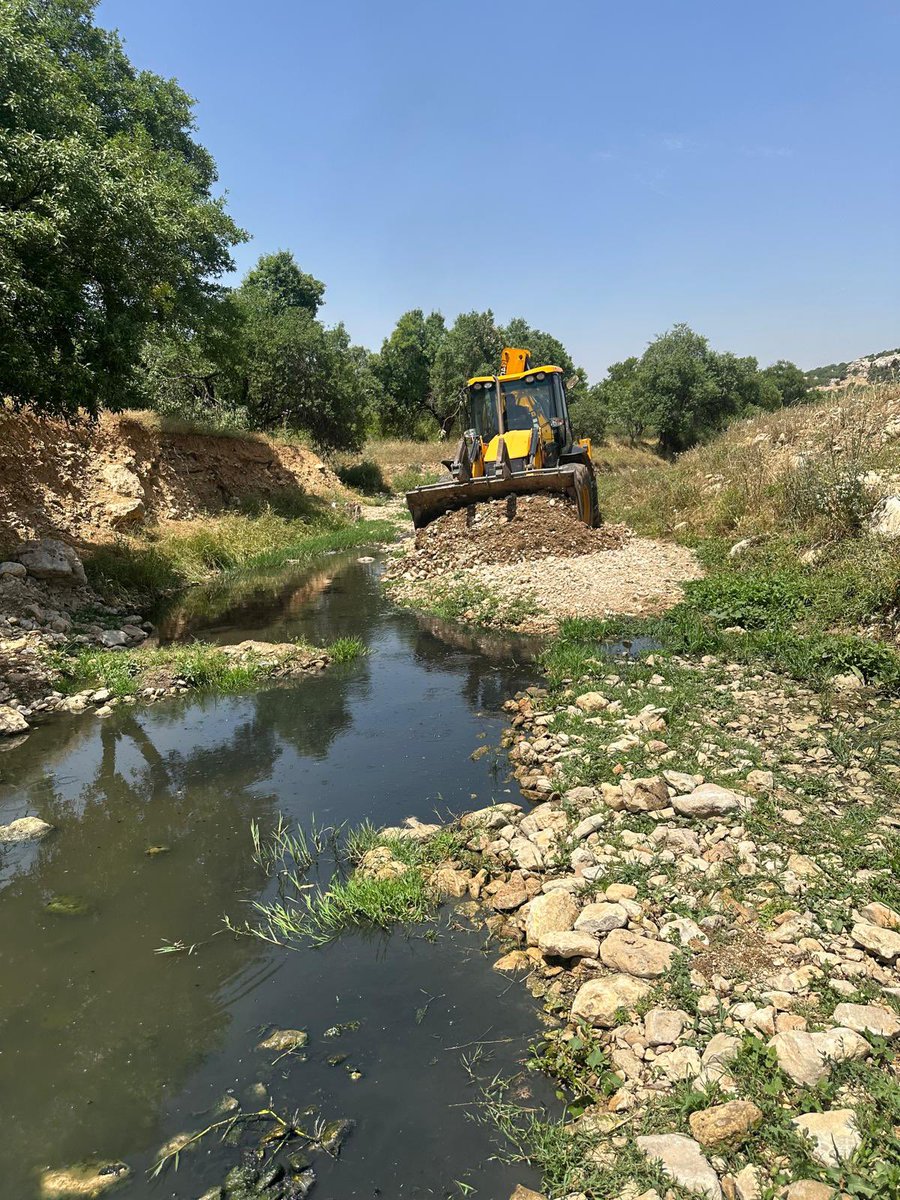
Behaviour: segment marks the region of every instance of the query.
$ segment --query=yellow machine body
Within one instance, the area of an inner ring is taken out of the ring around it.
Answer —
[[[567,495],[577,503],[580,518],[590,526],[599,523],[590,441],[573,439],[561,367],[550,365],[531,367],[528,349],[504,347],[500,374],[471,377],[466,384],[467,427],[453,459],[445,462],[452,476],[450,481],[411,490],[406,499],[417,529],[444,512],[472,505],[481,500],[546,491]]]

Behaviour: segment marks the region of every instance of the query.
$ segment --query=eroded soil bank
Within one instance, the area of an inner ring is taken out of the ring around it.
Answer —
[[[265,499],[296,492],[319,498],[345,494],[333,472],[308,448],[254,435],[229,436],[200,433],[168,427],[152,414],[104,414],[97,420],[69,424],[21,413],[0,413],[0,442],[3,468],[0,474],[0,548],[8,550],[21,541],[46,535],[86,545],[147,520],[156,522],[187,521],[224,511],[247,499]]]

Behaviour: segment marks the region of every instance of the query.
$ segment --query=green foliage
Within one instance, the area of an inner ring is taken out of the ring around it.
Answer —
[[[380,466],[376,461],[365,459],[357,463],[337,467],[336,472],[341,482],[347,487],[367,495],[388,494],[390,490]]]
[[[244,294],[257,300],[266,308],[281,312],[291,308],[307,310],[314,317],[324,301],[325,285],[311,275],[301,271],[290,251],[281,250],[276,253],[261,256],[256,265],[247,275],[242,284]]]
[[[730,355],[717,356],[709,348],[707,340],[684,325],[679,325],[650,344],[637,369],[639,391],[647,425],[656,432],[662,452],[668,454],[683,450],[725,425],[729,419],[745,408],[751,396],[751,379],[756,371],[755,359],[739,360]]]
[[[345,636],[337,639],[328,646],[328,653],[333,663],[346,663],[365,655],[367,652],[365,644],[360,637],[353,636]]]
[[[826,537],[838,538],[852,536],[861,530],[872,509],[872,501],[863,482],[864,469],[857,463],[816,458],[807,460],[795,470],[787,473],[781,483],[781,511],[786,521],[796,526],[819,526]]]
[[[270,429],[278,426],[308,432],[317,446],[326,449],[361,449],[374,387],[366,356],[353,347],[343,324],[327,330],[316,318],[307,304],[288,304],[289,294],[283,295],[253,279],[255,272],[250,273],[235,296],[243,319],[238,353],[226,369],[224,389],[228,404],[246,409],[251,428]]]
[[[601,384],[590,388],[582,397],[571,403],[570,412],[574,435],[578,438],[587,437],[597,444],[604,440],[606,433],[609,409],[608,397]],[[570,401],[574,400],[570,395]]]
[[[229,249],[244,237],[210,192],[217,176],[211,155],[193,139],[192,101],[175,82],[132,67],[116,36],[94,26],[92,0],[8,0],[0,12],[0,236],[0,340],[3,344],[0,393],[48,412],[73,413],[79,408],[120,407],[136,395],[135,369],[146,333],[154,327],[189,330],[201,327],[220,292],[213,280],[232,265]]]
[[[421,308],[403,313],[389,337],[384,340],[380,352],[373,361],[373,370],[381,386],[378,401],[379,424],[383,433],[409,437],[418,429],[424,416],[429,415],[440,424],[442,420],[442,413],[435,401],[432,389],[432,373],[437,352],[446,334],[444,319],[440,313],[434,311],[426,318]]]
[[[124,539],[98,546],[84,564],[91,585],[102,593],[144,602],[194,583],[201,583],[224,572],[241,571],[306,562],[327,551],[351,548],[390,536],[394,527],[387,522],[348,522],[332,513],[310,514],[305,524],[294,517],[284,517],[268,507],[253,515],[232,515],[213,520],[191,533],[155,533],[152,539]]]
[[[529,595],[507,596],[498,595],[485,585],[475,582],[442,582],[439,586],[423,588],[416,597],[416,606],[447,620],[461,620],[487,626],[515,626],[538,611],[533,597]]]
[[[503,341],[492,312],[488,310],[480,313],[475,311],[460,314],[437,348],[430,377],[435,416],[444,430],[449,431],[457,416],[466,379],[479,374],[490,374],[499,370]]]
[[[813,369],[805,373],[811,387],[815,388],[827,386],[834,380],[840,381],[845,380],[849,362],[839,362],[824,365]]]
[[[807,374],[790,361],[782,359],[763,369],[760,374],[777,388],[781,406],[787,407],[808,401],[812,394]]]
[[[392,483],[392,490],[397,494],[403,494],[415,488],[432,484],[438,482],[441,477],[440,473],[436,471],[429,471],[420,465],[411,465],[393,474]]]
[[[686,584],[684,601],[659,617],[565,621],[557,638],[548,648],[546,662],[551,679],[578,678],[603,654],[605,645],[625,639],[645,638],[669,652],[695,655],[712,654],[743,663],[763,663],[819,688],[827,688],[834,675],[852,673],[868,684],[893,692],[900,691],[900,653],[889,643],[833,629],[838,619],[869,619],[881,607],[892,612],[899,586],[895,566],[887,557],[880,577],[876,568],[877,559],[841,561],[834,568],[816,573],[786,564],[774,571],[763,565],[738,572],[728,567],[713,567],[705,579]],[[865,573],[869,561],[870,591],[861,587],[860,572]]]
[[[795,573],[758,574],[747,572],[723,573],[687,584],[688,603],[692,609],[704,613],[713,624],[720,627],[739,626],[745,629],[761,629],[773,623],[797,620],[811,601],[810,589],[804,585],[803,577]]]
[[[377,878],[355,874],[346,880],[334,879],[327,890],[312,897],[305,897],[305,910],[298,910],[301,920],[297,928],[319,945],[330,941],[349,929],[361,927],[374,927],[387,930],[395,925],[425,921],[434,912],[434,902],[418,869],[410,868],[401,874],[388,878]]]
[[[756,359],[711,351],[708,340],[681,323],[652,342],[639,360],[633,357],[611,366],[606,379],[592,389],[595,404],[607,412],[610,423],[623,431],[633,443],[647,435],[656,436],[662,454],[671,455],[684,450],[723,428],[734,417],[760,409],[778,408],[782,397],[774,379],[758,371]]]
[[[564,1101],[571,1116],[578,1117],[589,1104],[602,1104],[621,1086],[622,1080],[611,1068],[609,1056],[595,1030],[584,1024],[572,1037],[564,1037],[554,1030],[530,1047],[529,1069],[543,1071],[559,1083],[557,1098]]]
[[[160,648],[125,650],[112,654],[105,650],[81,649],[75,655],[58,654],[52,663],[61,673],[59,689],[72,694],[87,689],[108,688],[115,697],[133,696],[147,685],[159,686],[177,680],[181,685],[194,689],[221,692],[234,692],[256,685],[271,674],[271,668],[252,658],[239,662],[216,646],[198,642],[185,645]]]
[[[247,926],[242,931],[282,945],[306,937],[316,944],[322,944],[353,928],[390,928],[394,925],[421,922],[432,916],[435,908],[435,898],[425,880],[429,869],[448,858],[459,856],[463,851],[463,838],[458,830],[446,828],[424,841],[386,836],[365,821],[361,826],[344,832],[343,860],[356,866],[367,852],[377,847],[385,847],[403,869],[385,878],[377,878],[357,871],[346,877],[339,871],[325,888],[311,893],[299,883],[307,864],[301,842],[298,861],[291,863],[291,846],[285,843],[279,872],[294,883],[294,894],[269,903],[257,903],[253,905],[263,921],[257,927]]]
[[[202,324],[196,331],[183,331],[157,326],[150,329],[141,351],[139,375],[140,396],[135,406],[153,409],[161,415],[216,430],[246,430],[248,426],[246,409],[234,406],[227,394],[228,371],[234,367],[242,326],[242,314],[231,292],[226,292],[218,302],[210,307]]]
[[[289,251],[262,257],[235,292],[226,295],[209,312],[204,327],[195,334],[156,332],[143,348],[143,403],[165,415],[198,420],[223,428],[280,429],[306,433],[319,449],[360,449],[380,391],[367,350],[352,344],[343,324],[327,329],[315,316],[325,286],[300,270]]]

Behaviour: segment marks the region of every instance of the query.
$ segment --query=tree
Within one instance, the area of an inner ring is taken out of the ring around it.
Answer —
[[[598,384],[586,390],[585,394],[570,404],[570,415],[573,431],[576,438],[587,437],[598,444],[605,439],[609,415],[609,408],[603,384]]]
[[[291,251],[281,250],[273,254],[261,256],[256,265],[246,276],[241,286],[244,295],[257,297],[275,311],[282,311],[287,308],[305,309],[315,316],[323,303],[326,285],[300,269]]]
[[[498,371],[503,343],[492,312],[488,310],[482,313],[474,311],[459,315],[438,348],[431,373],[432,411],[444,432],[449,432],[457,416],[465,380],[479,374],[490,374]]]
[[[643,436],[646,425],[646,415],[637,384],[637,368],[639,360],[634,356],[609,367],[606,379],[595,385],[588,392],[586,402],[575,406],[573,419],[577,432],[599,440],[605,435],[607,424],[611,422],[627,435],[631,442],[635,443]]]
[[[366,422],[376,385],[365,349],[353,346],[343,324],[327,330],[316,318],[310,291],[316,291],[315,305],[320,305],[325,287],[314,280],[315,290],[304,283],[312,278],[304,274],[288,252],[262,257],[233,295],[239,319],[228,352],[220,355],[215,376],[216,396],[229,412],[242,415],[250,427],[260,429],[287,428],[306,432],[320,449],[359,449],[364,441]]]
[[[140,397],[136,406],[149,408],[158,412],[211,425],[240,425],[246,423],[246,413],[232,406],[228,398],[227,381],[240,351],[243,315],[231,291],[226,291],[218,303],[211,308],[203,324],[195,331],[182,331],[160,326],[152,328],[142,348],[139,376]]]
[[[47,411],[67,414],[127,403],[136,392],[136,366],[147,331],[156,326],[186,332],[200,328],[221,294],[215,278],[232,266],[229,249],[244,237],[210,190],[216,179],[214,160],[193,138],[192,101],[175,81],[133,68],[116,36],[93,25],[94,0],[7,0],[0,8],[0,261],[0,394]]]
[[[763,370],[760,374],[771,383],[778,391],[781,404],[786,407],[805,402],[809,399],[811,392],[808,376],[792,362],[783,359],[777,361]]]
[[[408,437],[413,435],[423,416],[429,414],[440,423],[441,418],[432,393],[432,372],[438,349],[446,335],[445,318],[438,312],[433,312],[426,318],[420,308],[403,313],[389,338],[385,339],[372,367],[382,389],[378,410],[382,431]]]
[[[530,327],[523,317],[512,318],[507,327],[499,329],[503,345],[527,348],[531,351],[531,361],[533,365],[556,365],[562,368],[568,387],[568,397],[571,403],[576,404],[588,396],[587,373],[580,367],[576,367],[572,358],[559,339],[548,333]]]

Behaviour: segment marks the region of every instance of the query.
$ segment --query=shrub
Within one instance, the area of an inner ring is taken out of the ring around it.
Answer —
[[[789,523],[822,527],[828,536],[835,538],[852,535],[860,531],[872,508],[871,500],[862,479],[864,473],[857,463],[807,460],[794,470],[786,474],[782,482],[782,514]]]
[[[347,487],[367,495],[385,494],[391,492],[379,464],[367,459],[351,465],[338,467],[336,473],[343,484]]]

